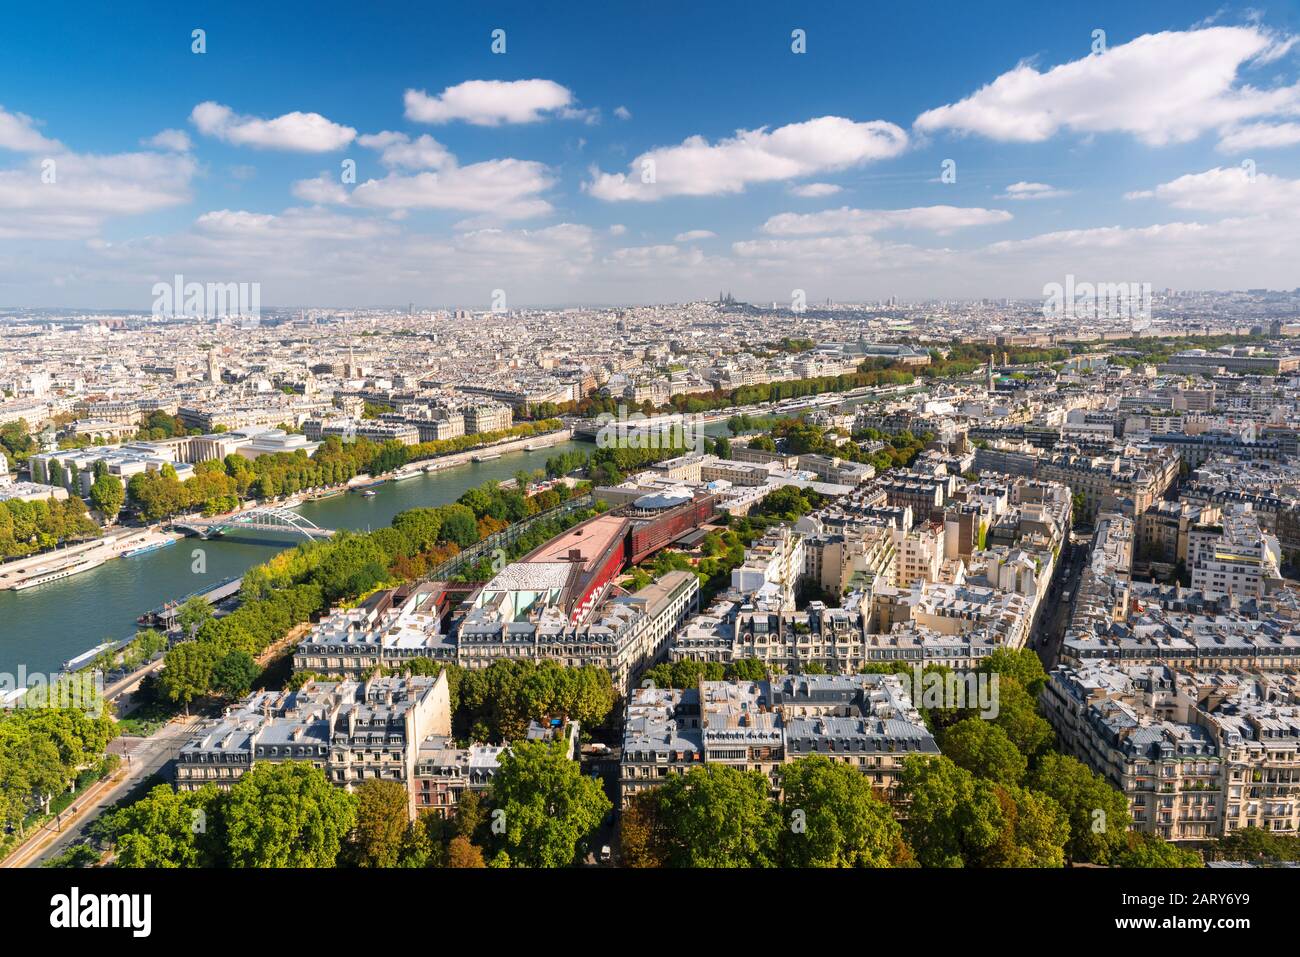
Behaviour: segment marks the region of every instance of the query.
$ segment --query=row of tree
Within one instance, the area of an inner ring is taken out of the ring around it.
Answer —
[[[23,707],[0,712],[0,823],[22,835],[25,820],[31,815],[49,807],[51,800],[72,785],[79,773],[100,761],[108,743],[115,736],[115,722],[107,715],[94,716],[82,708]]]
[[[61,501],[52,496],[48,499],[25,501],[14,499],[0,502],[0,559],[27,555],[50,549],[64,542],[98,537],[100,528],[88,514],[85,503],[78,497],[71,496]]]
[[[319,448],[309,456],[305,451],[273,453],[251,460],[232,452],[224,460],[199,463],[192,478],[182,483],[171,466],[133,476],[126,490],[144,518],[154,522],[183,512],[198,511],[208,515],[230,511],[247,498],[269,499],[310,489],[340,485],[361,474],[380,475],[414,462],[471,449],[503,439],[525,437],[550,431],[563,426],[557,419],[519,424],[508,429],[410,445],[394,441],[375,443],[365,439],[344,442],[337,436],[327,437]]]

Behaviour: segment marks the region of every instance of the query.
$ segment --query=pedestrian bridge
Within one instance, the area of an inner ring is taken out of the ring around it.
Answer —
[[[205,539],[235,531],[284,532],[301,535],[310,540],[330,537],[335,534],[335,530],[320,527],[301,515],[288,509],[269,506],[207,520],[199,519],[176,520],[172,523],[174,528],[194,533]]]

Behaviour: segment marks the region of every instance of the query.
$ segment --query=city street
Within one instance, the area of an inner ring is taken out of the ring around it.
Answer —
[[[5,868],[37,867],[61,853],[84,836],[86,829],[102,812],[126,795],[137,785],[162,769],[174,756],[181,745],[204,719],[201,715],[174,719],[149,738],[119,738],[110,743],[109,751],[122,755],[122,765],[108,778],[99,782],[78,798],[75,803],[60,815],[60,820],[51,822],[36,831],[0,865]]]
[[[1062,641],[1072,613],[1073,604],[1088,554],[1089,543],[1075,544],[1072,536],[1062,548],[1059,568],[1045,599],[1046,606],[1040,615],[1031,638],[1030,647],[1038,653],[1045,669],[1050,670],[1059,658]]]

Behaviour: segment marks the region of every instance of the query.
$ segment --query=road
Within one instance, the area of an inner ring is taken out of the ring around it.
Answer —
[[[109,751],[123,755],[122,765],[109,778],[99,782],[78,798],[71,807],[62,813],[59,821],[51,822],[36,831],[0,865],[5,868],[39,867],[47,860],[61,853],[85,835],[86,828],[106,809],[127,794],[142,781],[161,770],[175,755],[181,745],[204,720],[202,715],[174,719],[149,738],[120,737],[111,742]]]
[[[1044,600],[1045,606],[1032,635],[1030,647],[1037,651],[1045,669],[1050,670],[1058,660],[1065,632],[1072,614],[1073,600],[1077,595],[1080,581],[1090,546],[1086,540],[1081,544],[1074,543],[1072,539],[1061,551],[1059,569]],[[1063,600],[1066,593],[1072,597],[1070,601]]]

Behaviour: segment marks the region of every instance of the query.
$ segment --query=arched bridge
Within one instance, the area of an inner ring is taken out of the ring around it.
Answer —
[[[174,521],[173,526],[178,529],[190,531],[205,539],[231,531],[287,532],[302,535],[309,540],[330,537],[335,533],[333,529],[321,528],[302,515],[285,508],[267,506],[209,520],[201,519]]]

